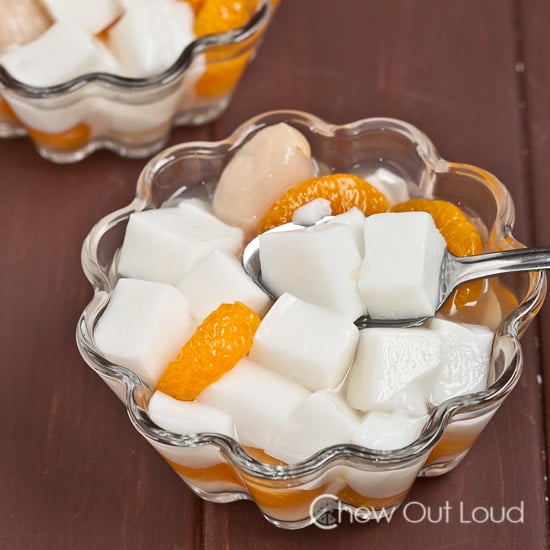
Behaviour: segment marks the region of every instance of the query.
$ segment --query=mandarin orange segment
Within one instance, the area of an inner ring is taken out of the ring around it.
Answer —
[[[81,123],[65,131],[57,133],[46,133],[27,126],[29,136],[37,143],[42,146],[51,147],[58,149],[74,149],[86,144],[91,134],[90,128],[86,123]]]
[[[472,446],[477,438],[477,435],[468,437],[461,437],[445,435],[432,450],[427,460],[426,464],[429,465],[443,459],[449,460],[454,458],[466,451]]]
[[[241,482],[236,473],[233,467],[226,463],[219,463],[211,466],[200,468],[193,468],[179,464],[165,457],[164,457],[170,466],[176,471],[182,475],[191,479],[199,481],[206,481],[241,485]]]
[[[249,455],[260,462],[271,465],[284,466],[288,464],[269,455],[263,450],[255,447],[243,446],[243,447]]]
[[[250,56],[250,52],[246,52],[239,56],[225,61],[215,61],[210,58],[207,68],[195,85],[195,91],[200,95],[204,97],[215,97],[229,92],[235,87],[246,67]],[[228,49],[232,46],[228,46],[225,53],[229,53]]]
[[[18,122],[17,117],[8,102],[4,98],[0,96],[0,121],[5,120],[12,122]]]
[[[247,306],[239,301],[232,304],[222,304],[205,319],[182,348],[176,359],[169,363],[157,385],[158,390],[180,400],[193,400],[208,386],[234,367],[248,352],[252,345],[255,332],[260,322],[259,316]]]
[[[285,513],[290,513],[307,516],[312,502],[319,496],[327,492],[328,488],[328,484],[324,484],[316,488],[310,489],[302,489],[287,487],[281,487],[280,484],[272,483],[272,487],[266,485],[255,483],[246,476],[244,476],[249,492],[259,506],[266,511],[274,511],[284,509]]]
[[[208,62],[204,73],[195,85],[195,89],[200,96],[211,97],[221,95],[230,91],[234,88],[247,64],[251,51],[246,51],[237,56],[244,46],[237,44],[212,48],[205,54]],[[194,30],[197,37],[234,30],[245,25],[252,15],[256,7],[256,2],[249,0],[204,0],[199,10],[195,21]]]
[[[195,14],[196,15],[197,15],[203,6],[205,2],[205,0],[183,0],[186,1],[191,6]]]
[[[290,222],[293,214],[296,209],[317,198],[323,198],[330,201],[333,215],[343,213],[356,206],[366,215],[384,212],[388,209],[387,197],[365,180],[353,174],[338,173],[321,176],[307,180],[291,188],[277,201],[268,209],[259,225],[258,234],[277,226]]]
[[[252,13],[253,9],[252,3],[248,0],[205,0],[202,4],[196,18],[194,27],[195,35],[199,37],[209,34],[220,33],[238,28],[246,24]],[[197,2],[190,2],[194,4]]]
[[[431,214],[437,227],[446,241],[448,250],[456,256],[468,256],[483,253],[483,241],[478,231],[458,206],[448,201],[417,198],[392,206],[391,211],[396,212],[422,211]],[[481,292],[483,281],[474,281],[460,286],[457,290],[449,299],[446,304],[447,309],[462,307],[478,298]]]

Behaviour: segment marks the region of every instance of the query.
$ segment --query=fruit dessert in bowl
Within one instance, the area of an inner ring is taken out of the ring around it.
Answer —
[[[315,522],[324,495],[365,516],[400,506],[417,477],[441,475],[457,466],[517,382],[523,365],[519,339],[541,306],[547,285],[543,272],[510,273],[461,285],[438,312],[418,326],[402,326],[394,322],[403,312],[422,311],[433,288],[443,249],[462,256],[523,247],[511,235],[515,211],[508,190],[492,175],[477,167],[444,161],[424,133],[403,121],[373,117],[337,127],[301,111],[275,111],[250,119],[224,141],[178,144],[151,159],[139,177],[134,202],[98,221],[82,246],[82,267],[95,292],[77,325],[77,342],[84,360],[122,399],[134,428],[154,447],[196,494],[213,502],[252,499],[268,520],[283,528],[300,528]],[[266,293],[243,270],[243,249],[259,234],[262,276],[273,293]],[[387,318],[377,326],[356,322],[366,315]],[[377,275],[378,265],[389,260],[390,272]],[[284,232],[289,221],[303,227]]]
[[[42,156],[56,162],[76,162],[97,149],[107,148],[127,157],[142,158],[159,151],[165,143],[173,125],[200,125],[217,117],[227,106],[243,72],[254,56],[271,19],[276,2],[271,0],[102,0],[98,2],[55,0],[0,0],[0,137],[28,135]]]

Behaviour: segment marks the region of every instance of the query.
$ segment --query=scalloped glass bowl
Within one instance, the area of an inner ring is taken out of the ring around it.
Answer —
[[[222,502],[244,499],[254,500],[266,518],[279,527],[300,528],[313,523],[319,497],[328,493],[364,518],[382,509],[390,510],[400,505],[417,476],[441,475],[453,469],[461,460],[518,380],[522,369],[522,356],[519,338],[542,305],[546,289],[545,274],[537,272],[508,275],[491,279],[485,298],[457,319],[488,324],[496,333],[489,384],[485,391],[451,399],[432,409],[430,419],[418,439],[406,448],[394,451],[375,451],[352,445],[334,446],[321,451],[302,463],[287,466],[275,465],[261,450],[244,448],[230,438],[214,434],[179,435],[161,430],[147,417],[147,403],[152,390],[132,372],[105,359],[94,343],[94,326],[107,304],[117,278],[117,259],[129,215],[135,211],[172,205],[183,197],[210,197],[223,168],[243,143],[265,126],[284,121],[301,131],[308,140],[319,172],[346,171],[367,175],[382,166],[414,183],[412,193],[416,196],[445,199],[459,204],[483,230],[487,250],[522,247],[511,234],[514,218],[514,207],[508,192],[494,176],[476,167],[448,162],[439,157],[432,143],[416,128],[397,119],[371,118],[340,126],[331,125],[310,114],[294,111],[277,111],[261,115],[246,122],[224,141],[186,143],[169,148],[152,159],[145,167],[138,180],[135,200],[128,206],[106,216],[95,225],[85,240],[82,251],[83,269],[94,290],[94,296],[80,318],[77,329],[77,342],[83,358],[124,402],[131,421],[140,434],[156,448],[194,492],[209,501]]]
[[[256,12],[245,26],[230,32],[201,37],[191,43],[172,66],[159,75],[141,79],[126,78],[106,73],[86,74],[60,85],[48,87],[30,87],[15,79],[0,66],[0,137],[29,136],[41,156],[54,162],[65,163],[79,161],[98,149],[109,149],[124,157],[137,158],[147,157],[157,152],[165,145],[172,127],[180,125],[199,125],[211,121],[224,111],[244,70],[254,56],[271,19],[276,2],[272,0],[260,0]]]

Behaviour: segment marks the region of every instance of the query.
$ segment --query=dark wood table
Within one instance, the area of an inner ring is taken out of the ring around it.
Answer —
[[[79,357],[74,338],[76,320],[92,294],[80,267],[80,245],[91,225],[103,215],[132,200],[136,178],[145,162],[125,160],[105,151],[75,165],[55,165],[39,158],[26,138],[0,142],[0,271],[1,417],[5,436],[0,450],[0,549],[154,549],[371,548],[446,549],[455,548],[542,549],[548,546],[548,472],[550,376],[550,308],[546,305],[523,339],[526,366],[520,382],[459,468],[444,477],[418,480],[408,498],[431,511],[432,519],[413,523],[397,512],[391,524],[341,525],[331,532],[312,527],[291,533],[268,524],[255,506],[247,501],[225,505],[206,503],[195,497],[130,425],[120,402]],[[432,138],[444,158],[479,165],[499,176],[511,190],[517,209],[516,237],[528,245],[550,244],[550,181],[547,164],[550,153],[549,0],[409,0],[365,1],[283,0],[256,60],[246,74],[226,114],[206,127],[174,130],[170,142],[223,138],[250,116],[279,107],[309,111],[339,124],[371,116],[393,116],[414,123]],[[499,511],[523,505],[523,522],[470,522],[458,515],[461,506],[467,515],[478,506]],[[439,510],[448,505],[452,510],[448,521],[438,519]]]

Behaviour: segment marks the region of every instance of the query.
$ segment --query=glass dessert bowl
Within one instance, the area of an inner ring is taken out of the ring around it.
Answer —
[[[408,191],[414,197],[445,200],[459,205],[482,234],[485,252],[522,247],[511,234],[515,209],[507,189],[494,176],[477,167],[443,160],[427,137],[415,127],[396,119],[370,118],[339,126],[329,124],[310,114],[294,111],[278,111],[260,115],[242,124],[226,141],[179,144],[160,153],[147,164],[138,180],[135,200],[129,205],[106,216],[93,227],[82,246],[82,266],[95,294],[83,313],[77,327],[77,344],[84,360],[124,402],[133,426],[163,457],[196,494],[209,501],[222,503],[245,498],[254,501],[268,520],[281,528],[295,529],[311,525],[325,512],[323,495],[364,517],[400,506],[417,476],[439,476],[455,469],[519,379],[523,362],[519,339],[541,307],[546,291],[546,278],[542,272],[511,274],[486,280],[484,293],[472,307],[446,311],[443,316],[457,321],[485,325],[495,332],[486,389],[446,400],[429,408],[429,416],[418,438],[398,450],[376,450],[353,444],[338,444],[323,449],[304,460],[289,464],[272,458],[261,449],[240,444],[234,437],[213,433],[177,434],[161,428],[149,418],[148,405],[154,388],[134,372],[107,359],[98,346],[94,332],[111,299],[119,275],[118,264],[126,227],[131,213],[172,207],[185,198],[211,200],[222,172],[234,155],[263,128],[283,122],[299,131],[308,140],[317,174],[352,173],[366,178],[380,168],[413,184]]]
[[[246,66],[254,57],[273,14],[275,3],[271,0],[261,0],[254,3],[255,9],[247,23],[234,29],[199,36],[186,45],[176,61],[164,70],[143,77],[131,75],[121,76],[115,72],[88,72],[62,82],[51,85],[30,85],[17,79],[0,63],[0,137],[8,138],[28,135],[42,157],[60,163],[77,162],[98,149],[109,149],[124,157],[137,158],[147,157],[160,150],[166,142],[172,126],[204,124],[219,116],[227,106]],[[102,52],[107,50],[105,34],[108,29],[93,37]],[[22,23],[14,22],[14,28]]]

